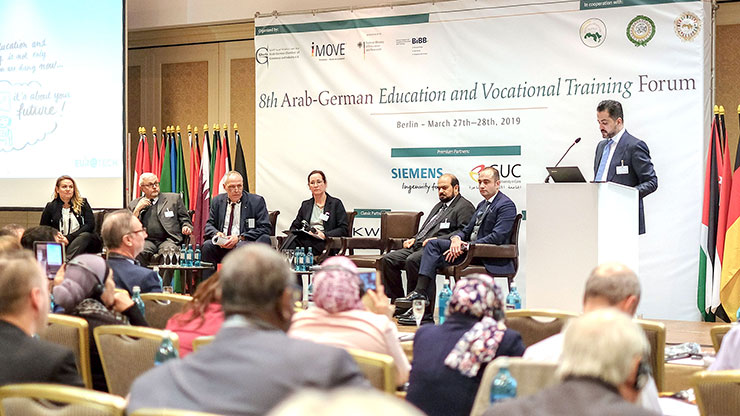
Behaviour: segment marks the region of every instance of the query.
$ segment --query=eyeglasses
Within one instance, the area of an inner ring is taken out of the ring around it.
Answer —
[[[158,187],[160,186],[160,182],[156,182],[149,184],[144,184],[140,186],[144,187]]]
[[[133,231],[126,233],[126,235],[133,234],[141,233],[142,232],[146,233],[146,227],[142,227],[141,229]]]

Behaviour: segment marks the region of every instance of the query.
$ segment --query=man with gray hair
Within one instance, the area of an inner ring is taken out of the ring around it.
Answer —
[[[583,301],[583,312],[587,313],[606,308],[613,308],[622,312],[628,316],[633,318],[640,300],[641,289],[638,277],[632,270],[620,263],[605,263],[596,267],[591,273],[586,283]],[[530,346],[525,351],[523,358],[530,360],[554,362],[558,362],[563,352],[563,333],[559,333]],[[643,407],[656,411],[660,410],[657,387],[653,378],[650,377],[640,396],[640,403]]]
[[[236,248],[226,255],[221,269],[222,305],[226,320],[212,343],[180,360],[172,360],[145,373],[132,384],[128,412],[141,408],[171,408],[234,415],[263,415],[291,394],[305,387],[328,389],[344,386],[368,386],[353,359],[343,350],[287,337],[286,332],[290,326],[295,301],[301,293],[292,284],[294,277],[282,256],[266,245],[252,244]]]
[[[50,299],[48,290],[49,280],[29,250],[17,250],[0,254],[0,356],[2,360],[0,367],[0,386],[12,383],[53,383],[66,384],[84,387],[78,374],[72,351],[57,345],[33,337],[33,335],[45,329]]]
[[[121,209],[107,215],[102,224],[101,232],[104,243],[108,251],[108,263],[114,274],[114,279],[117,288],[126,289],[132,296],[134,286],[140,286],[141,293],[156,292],[162,292],[160,279],[156,272],[145,267],[141,267],[136,259],[143,249],[147,235],[147,231],[136,217],[127,209]]]
[[[640,391],[648,379],[649,367],[646,361],[649,345],[642,329],[629,317],[620,311],[612,308],[603,308],[574,319],[567,325],[564,334],[563,352],[557,370],[558,377],[562,379],[562,383],[544,390],[532,396],[496,403],[484,413],[485,416],[498,415],[514,416],[535,414],[543,416],[614,415],[655,415],[660,414],[635,405]]]
[[[155,174],[146,172],[141,175],[138,182],[144,195],[131,201],[128,207],[147,230],[147,237],[142,251],[136,258],[143,264],[148,264],[153,254],[157,252],[161,255],[169,250],[177,249],[181,244],[188,244],[187,236],[192,233],[193,227],[190,217],[181,197],[178,193],[160,192],[159,180]]]

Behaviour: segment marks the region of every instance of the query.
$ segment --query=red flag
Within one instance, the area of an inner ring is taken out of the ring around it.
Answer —
[[[704,319],[714,321],[714,313],[719,306],[719,281],[714,278],[720,272],[714,268],[720,266],[716,248],[718,228],[719,198],[718,174],[719,170],[718,163],[721,159],[720,154],[718,126],[718,119],[715,115],[712,125],[711,136],[707,155],[702,222],[700,245],[700,254],[697,301],[698,307]]]
[[[140,138],[138,143],[134,173],[132,191],[132,199],[137,198],[140,194],[139,179],[143,173],[148,172],[150,168],[149,152],[147,139],[145,134],[143,128],[139,128]]]
[[[209,216],[210,202],[210,146],[207,132],[204,132],[204,140],[202,152],[200,156],[200,164],[198,169],[197,190],[197,194],[195,204],[193,220],[194,227],[193,234],[194,243],[198,245],[202,245],[204,241],[204,230]]]
[[[162,160],[162,156],[159,149],[159,144],[156,132],[156,128],[152,128],[153,144],[151,165],[151,172],[156,175],[159,180],[160,177],[161,168]]]
[[[199,177],[200,159],[197,128],[196,126],[194,138],[190,130],[188,134],[190,145],[190,188],[189,192],[191,197],[189,201],[190,205],[189,210],[195,210],[196,204],[197,193],[199,185],[198,183]]]
[[[731,319],[737,316],[737,311],[740,307],[740,142],[737,149],[732,180],[730,195],[727,212],[726,229],[721,231],[725,233],[723,264],[721,280],[720,297],[723,308]],[[738,113],[740,118],[740,106]],[[726,155],[729,152],[725,150]]]

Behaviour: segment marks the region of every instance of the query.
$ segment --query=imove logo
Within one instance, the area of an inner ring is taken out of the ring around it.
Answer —
[[[311,44],[311,56],[320,57],[345,56],[345,51],[346,43],[342,42],[343,43],[334,44],[330,43],[321,45],[313,42]]]

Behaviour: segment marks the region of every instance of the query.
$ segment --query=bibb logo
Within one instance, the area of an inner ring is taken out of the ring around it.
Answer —
[[[422,44],[427,43],[427,37],[418,37],[416,38],[411,38],[412,44]]]

